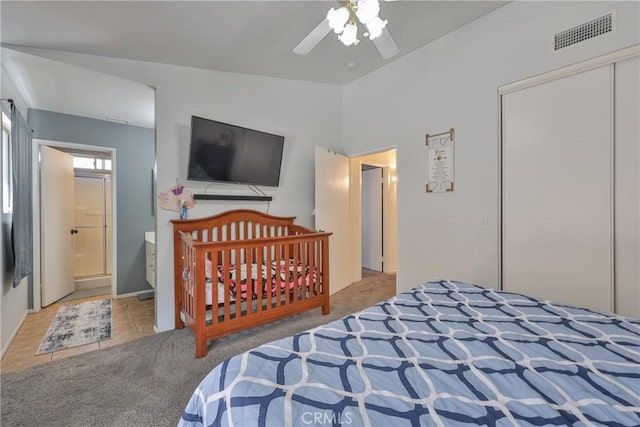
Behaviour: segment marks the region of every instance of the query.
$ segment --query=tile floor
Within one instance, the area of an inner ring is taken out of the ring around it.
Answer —
[[[28,314],[25,320],[5,354],[0,363],[1,372],[15,371],[54,360],[96,350],[107,348],[111,346],[135,340],[141,337],[154,334],[153,328],[154,318],[154,299],[140,300],[136,297],[117,299],[112,300],[112,339],[36,356],[35,353],[39,347],[42,340],[60,306],[111,297],[109,295],[100,295],[91,297],[55,303],[35,313]]]

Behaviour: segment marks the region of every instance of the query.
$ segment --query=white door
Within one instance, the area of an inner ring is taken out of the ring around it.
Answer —
[[[612,121],[611,69],[606,66],[503,95],[503,163],[502,167],[503,187],[502,237],[503,285],[505,290],[604,311],[612,310]]]
[[[42,307],[47,306],[73,292],[75,288],[74,277],[73,223],[74,219],[74,181],[73,156],[46,146],[42,146],[40,153],[41,158],[40,169],[41,246],[41,279]]]
[[[350,174],[349,158],[324,148],[316,147],[315,154],[315,229],[333,233],[329,244],[330,293],[332,294],[350,285],[350,279],[349,268],[350,264],[349,241],[349,206]]]
[[[361,237],[362,247],[362,267],[379,272],[383,272],[383,240],[382,229],[383,225],[382,180],[382,168],[375,168],[362,171],[362,193],[361,213],[362,233]]]

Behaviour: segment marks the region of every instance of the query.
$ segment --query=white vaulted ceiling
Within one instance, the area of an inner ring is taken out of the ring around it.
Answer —
[[[1,1],[2,43],[61,50],[82,53],[181,65],[232,72],[338,84],[347,83],[385,64],[371,41],[363,38],[358,46],[344,47],[332,32],[307,56],[295,55],[292,50],[326,15],[328,9],[338,5],[335,1],[71,1]],[[406,1],[382,2],[380,15],[389,20],[388,28],[401,50],[394,60],[500,7],[506,2],[464,1]],[[353,70],[347,69],[345,64],[354,60],[359,66]]]
[[[503,1],[419,1],[403,0],[381,3],[380,15],[389,20],[388,27],[401,52],[389,61],[383,60],[372,42],[362,36],[359,46],[344,47],[331,32],[306,56],[295,55],[292,50],[325,16],[329,8],[339,6],[335,1],[3,1],[0,5],[2,55],[4,72],[8,70],[16,84],[31,88],[30,107],[79,114],[63,104],[73,101],[85,116],[100,118],[109,116],[126,119],[135,124],[152,127],[152,112],[122,111],[123,104],[117,105],[119,94],[115,80],[109,80],[107,75],[81,76],[82,69],[75,67],[65,70],[63,65],[30,55],[10,53],[12,48],[29,47],[188,66],[221,71],[343,85],[369,73],[490,12],[507,3]],[[145,88],[125,84],[121,90],[130,97],[143,93]],[[88,113],[88,101],[74,100],[74,91],[78,98],[93,98],[95,112]],[[94,102],[98,99],[113,99],[118,108],[109,111],[110,102]],[[53,74],[56,78],[56,86],[48,85]],[[347,63],[356,63],[355,67],[347,68]]]
[[[154,128],[154,93],[152,89],[139,83],[60,62],[8,49],[2,47],[2,72],[7,73],[13,84],[24,98],[24,102],[31,108],[41,109],[103,120],[107,120],[150,128]]]

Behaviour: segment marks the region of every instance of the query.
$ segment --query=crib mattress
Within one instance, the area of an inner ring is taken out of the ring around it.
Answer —
[[[278,293],[278,287],[283,291],[287,289],[292,290],[298,287],[299,289],[306,288],[317,282],[317,267],[312,269],[308,266],[303,266],[300,262],[296,263],[293,259],[273,261],[270,265],[252,263],[249,267],[246,263],[230,265],[228,271],[221,265],[216,267],[217,304],[223,304],[226,300],[224,285],[225,277],[229,276],[230,301],[235,301],[237,293],[237,288],[239,284],[241,300],[246,301],[249,290],[252,294],[252,299],[257,299],[260,292],[263,298],[270,296],[275,297]],[[206,276],[206,305],[213,305],[213,281],[214,270],[212,262],[207,260],[205,272]]]

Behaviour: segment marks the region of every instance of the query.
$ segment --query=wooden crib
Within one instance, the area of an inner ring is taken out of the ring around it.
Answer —
[[[197,358],[207,355],[207,341],[321,306],[323,314],[329,314],[329,236],[333,233],[315,232],[294,224],[295,217],[278,217],[251,210],[233,210],[209,218],[181,220],[173,220],[174,239],[175,323],[176,330],[186,325],[194,332]]]

